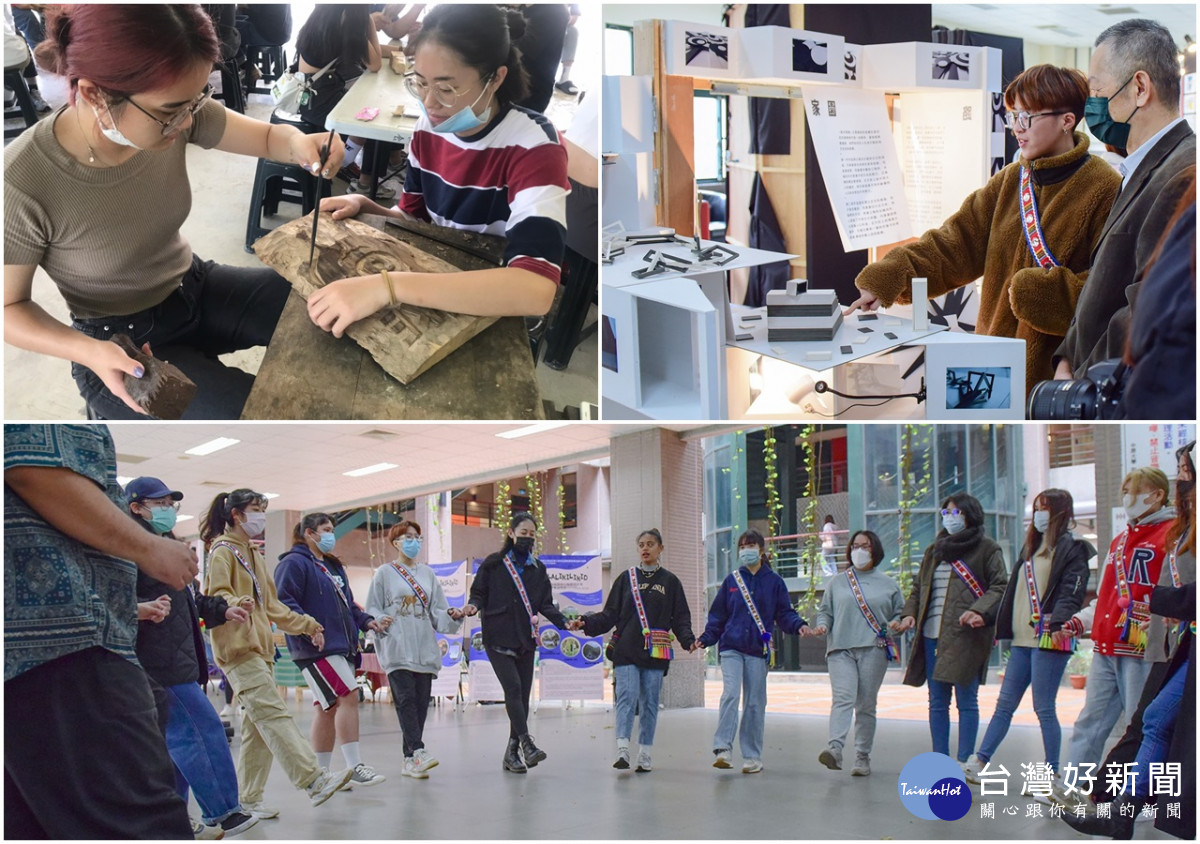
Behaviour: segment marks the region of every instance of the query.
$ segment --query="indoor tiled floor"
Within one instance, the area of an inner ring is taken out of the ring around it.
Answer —
[[[925,690],[889,684],[883,691],[871,777],[858,778],[825,769],[815,760],[826,738],[828,683],[823,675],[807,675],[802,682],[771,682],[763,773],[746,777],[736,769],[722,772],[712,768],[711,741],[720,682],[707,682],[707,708],[661,712],[652,774],[619,773],[610,768],[614,743],[611,707],[598,702],[566,709],[557,702],[544,704],[531,719],[531,730],[550,758],[525,776],[504,773],[499,764],[508,730],[503,706],[437,706],[429,714],[425,744],[441,763],[423,782],[401,777],[400,739],[394,712],[384,693],[360,705],[363,759],[389,778],[386,783],[336,795],[322,807],[311,808],[305,795],[292,788],[276,765],[267,786],[267,801],[282,810],[279,820],[264,821],[242,837],[250,839],[334,838],[499,839],[761,839],[796,838],[929,839],[1080,838],[1059,819],[1026,817],[1028,799],[996,798],[996,819],[980,819],[978,805],[962,820],[952,823],[922,821],[910,815],[897,800],[898,774],[907,760],[929,749],[923,709]],[[1041,759],[1040,733],[1023,710],[997,758],[1019,771],[1019,762]],[[288,707],[307,735],[313,704],[288,696]],[[1082,701],[1082,694],[1063,688],[1059,709],[1068,722]],[[1138,824],[1136,837],[1166,838],[1149,824]],[[990,715],[996,684],[981,696],[981,710]],[[1015,817],[1000,814],[1007,804],[1020,808]],[[334,767],[341,767],[341,752],[335,750]]]

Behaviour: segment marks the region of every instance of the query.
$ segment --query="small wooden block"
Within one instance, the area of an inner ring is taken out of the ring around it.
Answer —
[[[393,109],[392,115],[396,117],[400,117],[404,116],[405,112],[405,108],[404,104],[399,104]]]
[[[832,360],[832,352],[828,351],[810,351],[805,354],[806,360],[815,361]]]
[[[885,332],[884,335],[887,339],[893,340],[897,340],[898,336],[891,332]]]
[[[868,313],[864,314],[859,314],[859,321],[873,321],[878,319],[878,315],[873,313]]]
[[[127,335],[119,334],[110,339],[126,353],[142,365],[145,371],[141,379],[126,374],[123,378],[124,386],[134,400],[146,413],[158,419],[171,420],[181,419],[186,409],[196,395],[197,387],[181,370],[169,363],[145,354]]]
[[[856,337],[852,338],[852,343],[858,345],[867,343],[869,338],[864,336],[862,337]]]
[[[850,345],[843,345],[839,348],[842,354],[853,354],[853,347]]]
[[[862,327],[857,330],[861,333],[866,334],[873,333],[873,329],[869,327]]]
[[[749,333],[744,333],[740,334],[735,334],[735,341],[749,341],[753,339],[753,335]]]
[[[741,321],[743,322],[758,321],[762,319],[762,314],[752,314],[740,317]]]

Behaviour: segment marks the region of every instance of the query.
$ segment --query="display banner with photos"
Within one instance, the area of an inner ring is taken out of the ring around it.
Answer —
[[[561,630],[545,623],[539,630],[539,662],[540,668],[539,699],[564,700],[599,700],[603,698],[603,642],[601,637],[588,638],[580,632]],[[601,610],[603,602],[603,575],[599,555],[548,555],[539,557],[551,582],[554,598],[560,610],[568,620]]]
[[[447,634],[436,630],[435,635],[442,652],[442,669],[432,682],[431,694],[435,696],[451,696],[458,693],[463,644],[463,633],[461,627],[459,633]],[[431,565],[450,607],[459,608],[465,606],[467,559],[458,561]]]

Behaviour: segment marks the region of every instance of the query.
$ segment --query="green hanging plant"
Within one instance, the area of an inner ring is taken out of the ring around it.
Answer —
[[[817,429],[815,425],[809,424],[800,429],[799,438],[802,457],[807,479],[806,487],[804,492],[805,502],[798,527],[798,532],[805,536],[802,544],[800,556],[802,573],[808,578],[808,588],[799,603],[805,612],[811,613],[817,606],[817,581],[816,572],[820,570],[823,557],[818,523],[820,480],[817,451],[812,438]]]
[[[502,541],[506,538],[508,526],[511,516],[511,488],[508,480],[501,480],[496,484],[497,498],[495,509],[497,526],[501,536]]]
[[[896,580],[903,594],[907,595],[911,590],[915,576],[914,561],[919,562],[921,555],[920,540],[913,535],[912,528],[913,512],[929,492],[931,480],[932,427],[927,425],[907,424],[902,428],[900,474],[898,544],[895,571]],[[920,450],[924,455],[918,464],[914,459],[914,454]]]
[[[768,526],[768,539],[779,535],[780,520],[779,516],[782,506],[778,490],[778,479],[777,456],[775,449],[776,441],[773,427],[768,427],[764,429],[763,454],[765,497]]]
[[[544,509],[541,474],[527,474],[525,479],[530,503],[530,512],[535,520],[537,526],[536,535],[539,547],[544,547],[547,531],[544,515]]]
[[[567,543],[566,533],[565,496],[565,486],[561,472],[559,472],[557,488],[556,492],[558,512],[558,543],[561,554],[566,555],[571,552]]]
[[[428,496],[428,506],[432,516],[432,523],[433,531],[441,537],[440,510],[440,493],[433,493]]]

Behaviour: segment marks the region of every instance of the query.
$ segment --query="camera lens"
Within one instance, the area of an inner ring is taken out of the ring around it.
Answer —
[[[1097,384],[1090,380],[1082,379],[1071,381],[1044,381],[1037,384],[1030,393],[1027,405],[1027,418],[1046,420],[1091,420],[1097,418]]]

